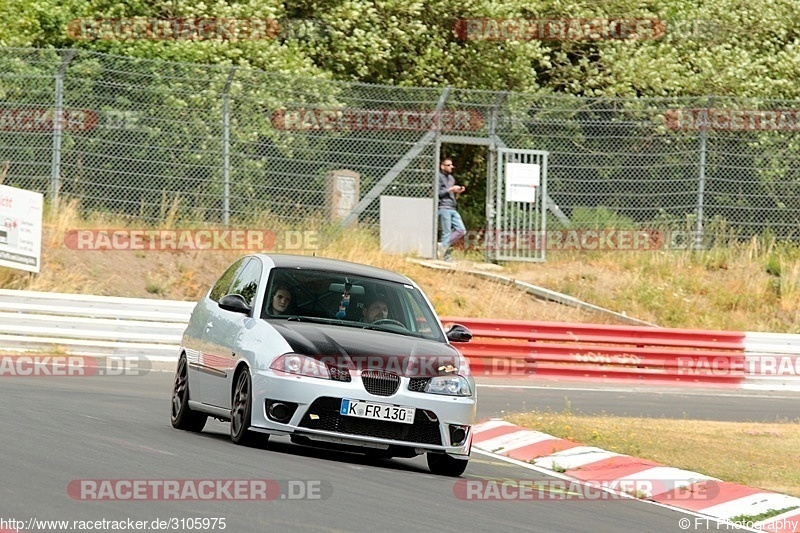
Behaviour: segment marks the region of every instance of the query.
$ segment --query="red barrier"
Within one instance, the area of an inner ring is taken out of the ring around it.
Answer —
[[[527,375],[573,378],[613,378],[705,383],[740,383],[745,377],[744,332],[591,324],[442,317],[443,324],[459,323],[469,328],[473,335],[473,341],[457,346],[469,359],[474,374],[501,377]]]

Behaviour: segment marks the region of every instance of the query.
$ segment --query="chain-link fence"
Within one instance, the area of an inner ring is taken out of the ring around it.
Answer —
[[[6,165],[5,184],[43,192],[51,200],[77,199],[84,213],[107,212],[150,221],[160,221],[171,208],[178,221],[235,224],[270,219],[289,224],[323,216],[331,203],[327,177],[340,169],[357,173],[359,180],[358,204],[344,223],[378,224],[380,194],[432,198],[440,141],[549,151],[548,194],[572,224],[665,228],[714,235],[731,232],[744,237],[770,231],[781,237],[797,237],[800,224],[800,169],[798,165],[799,103],[725,98],[602,99],[436,88],[391,87],[317,79],[231,67],[171,63],[107,55],[80,50],[4,49],[0,62],[0,165]],[[564,218],[552,217],[553,225],[565,224]]]

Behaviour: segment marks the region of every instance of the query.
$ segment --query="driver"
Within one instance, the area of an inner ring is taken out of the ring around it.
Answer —
[[[388,306],[385,301],[378,299],[371,301],[371,302],[363,308],[363,321],[365,322],[372,323],[376,321],[388,318],[389,310]]]

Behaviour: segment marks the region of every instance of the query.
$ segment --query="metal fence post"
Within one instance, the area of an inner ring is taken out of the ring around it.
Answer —
[[[64,116],[63,109],[63,79],[68,65],[76,54],[76,50],[72,49],[67,52],[60,65],[55,77],[55,100],[53,114],[53,144],[51,162],[51,171],[50,198],[53,211],[57,212],[59,199],[61,160],[61,151]]]
[[[230,222],[230,124],[229,93],[231,84],[237,67],[233,67],[230,71],[228,75],[222,96],[222,101],[223,149],[223,203],[222,212],[223,224],[227,226]]]
[[[492,105],[489,115],[490,120],[488,133],[490,140],[489,150],[487,160],[487,168],[486,205],[485,210],[487,234],[483,240],[492,239],[494,235],[496,210],[492,200],[495,198],[495,189],[497,178],[496,172],[498,143],[495,141],[498,137],[497,130],[498,116],[503,105],[509,93],[503,90],[497,97]],[[484,246],[484,262],[489,263],[495,260],[495,256],[496,250],[491,250],[489,246]]]
[[[707,132],[706,128],[702,128],[699,135],[699,165],[698,188],[698,194],[696,216],[697,216],[695,234],[694,244],[693,248],[698,249],[702,249],[703,245],[703,211],[705,183],[706,179],[705,175],[707,144]]]

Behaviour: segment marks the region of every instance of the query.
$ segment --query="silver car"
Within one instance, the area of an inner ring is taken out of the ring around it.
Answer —
[[[175,428],[198,432],[204,428],[208,416],[230,422],[231,439],[238,445],[268,439],[270,434],[289,436],[294,443],[353,450],[381,457],[411,457],[425,453],[431,473],[458,477],[465,471],[469,459],[477,401],[475,383],[466,358],[450,343],[470,341],[472,335],[464,326],[454,325],[446,332],[427,298],[413,280],[389,271],[345,261],[293,255],[257,254],[244,256],[233,263],[195,307],[182,341],[172,397],[171,422]]]

